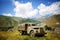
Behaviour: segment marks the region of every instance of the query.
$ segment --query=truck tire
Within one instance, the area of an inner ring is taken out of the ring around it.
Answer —
[[[21,31],[21,35],[26,35],[27,34],[26,31]]]
[[[35,37],[35,34],[33,30],[31,32],[30,30],[30,35],[31,37]]]
[[[21,35],[23,35],[24,34],[22,30]]]

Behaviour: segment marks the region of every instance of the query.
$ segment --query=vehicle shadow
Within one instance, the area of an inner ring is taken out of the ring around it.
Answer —
[[[35,35],[35,37],[45,37],[47,36],[39,35]]]

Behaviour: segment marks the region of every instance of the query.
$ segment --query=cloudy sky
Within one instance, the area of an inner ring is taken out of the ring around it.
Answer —
[[[60,14],[60,0],[0,0],[0,15],[11,16],[13,16],[25,18],[30,18],[43,17],[52,15],[56,14]]]

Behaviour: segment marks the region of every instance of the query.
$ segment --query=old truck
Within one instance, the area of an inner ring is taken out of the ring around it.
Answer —
[[[28,34],[32,37],[36,36],[37,35],[44,36],[46,34],[43,27],[41,27],[36,24],[20,24],[18,28],[18,31],[22,34],[20,35]]]

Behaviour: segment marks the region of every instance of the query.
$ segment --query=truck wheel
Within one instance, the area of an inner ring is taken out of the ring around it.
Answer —
[[[30,31],[30,35],[31,37],[35,37],[35,35],[34,31]]]
[[[20,32],[22,36],[23,34],[22,30],[21,32]]]
[[[21,35],[26,35],[26,31],[21,31]]]

